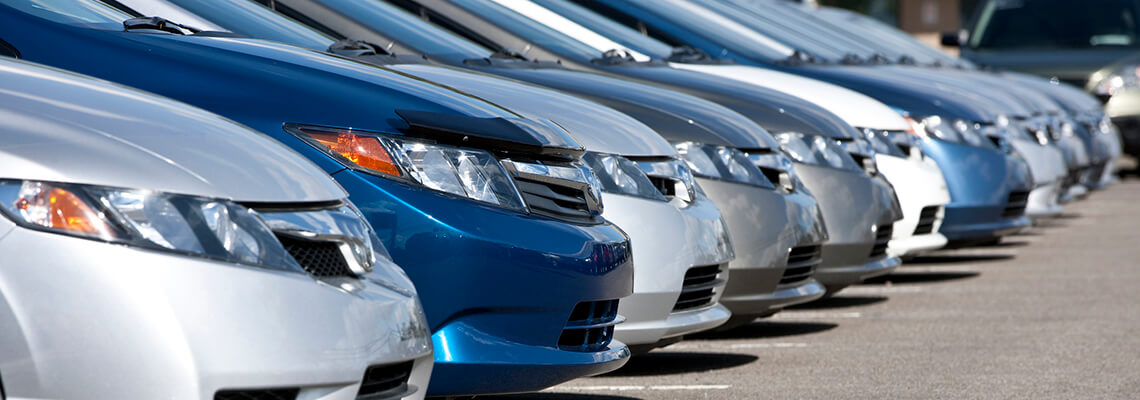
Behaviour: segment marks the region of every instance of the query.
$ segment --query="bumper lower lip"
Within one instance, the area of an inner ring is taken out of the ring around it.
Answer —
[[[784,308],[817,300],[825,295],[826,290],[820,283],[813,279],[809,279],[800,283],[779,287],[773,293],[746,295],[727,297],[722,297],[722,303],[733,312],[734,317],[759,316],[767,315]]]
[[[428,389],[429,396],[450,396],[474,393],[499,394],[538,391],[573,379],[606,373],[618,369],[628,361],[630,354],[629,348],[618,340],[613,341],[607,349],[597,352],[570,352],[553,347],[525,346],[502,341],[487,342],[488,337],[474,327],[462,324],[453,324],[433,335],[433,341],[439,350],[432,378],[433,385]],[[479,354],[466,354],[450,353],[452,349],[459,351],[471,348],[480,348]],[[558,360],[557,364],[551,364],[549,360]]]
[[[938,233],[932,234],[916,235],[891,240],[888,250],[888,255],[892,257],[912,256],[939,249],[946,246],[949,240],[944,236]]]
[[[637,320],[632,317],[615,328],[615,338],[630,345],[641,345],[658,343],[662,340],[715,328],[728,320],[731,316],[731,311],[719,304],[699,309],[671,312],[672,307],[677,297],[677,293],[655,293],[653,294],[636,295],[621,300],[621,315],[650,315],[665,314],[663,318]]]
[[[0,250],[7,262],[38,267],[0,270],[0,280],[14,287],[5,287],[0,309],[0,337],[5,338],[4,388],[9,398],[176,398],[190,396],[210,398],[220,389],[299,388],[304,396],[341,390],[354,393],[368,367],[416,360],[410,385],[421,389],[414,396],[423,396],[432,367],[430,339],[417,300],[363,280],[361,289],[351,293],[320,283],[307,275],[267,270],[137,249],[16,228],[0,240]]]
[[[1030,226],[1031,222],[1028,217],[1000,218],[1004,206],[982,206],[970,207],[950,205],[946,207],[946,212],[940,232],[952,242],[959,241],[972,241],[996,238],[1015,233]]]
[[[886,257],[876,260],[867,262],[863,264],[855,265],[839,266],[817,269],[815,277],[822,284],[830,291],[833,292],[844,287],[861,282],[866,279],[888,274],[901,265],[901,260],[896,257]],[[827,251],[825,245],[825,261],[827,257]]]

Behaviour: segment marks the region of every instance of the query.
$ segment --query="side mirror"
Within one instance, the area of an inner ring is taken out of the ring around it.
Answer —
[[[968,33],[966,30],[958,30],[960,31],[948,32],[944,32],[941,37],[941,45],[949,47],[958,47],[962,45],[967,41]]]

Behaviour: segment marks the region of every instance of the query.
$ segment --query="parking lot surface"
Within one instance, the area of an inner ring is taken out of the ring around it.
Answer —
[[[500,397],[504,399],[532,398],[554,400],[664,399],[871,399],[896,398],[1015,399],[1140,399],[1140,183],[1134,177],[1066,207],[1064,215],[991,247],[938,252],[906,263],[896,274],[848,289],[824,303],[795,308],[736,331],[702,335],[634,359],[624,368],[608,375],[576,380],[540,393]]]

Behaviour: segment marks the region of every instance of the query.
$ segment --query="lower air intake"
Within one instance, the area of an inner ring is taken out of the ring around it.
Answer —
[[[1028,202],[1029,192],[1027,191],[1014,191],[1009,195],[1007,203],[1003,211],[1002,216],[1004,218],[1014,218],[1023,216]]]
[[[933,233],[938,214],[941,209],[941,206],[929,206],[922,209],[920,215],[918,223],[914,232],[915,235],[929,234]]]
[[[363,400],[398,399],[404,397],[409,390],[408,382],[410,378],[414,362],[408,361],[403,363],[371,366],[366,371],[362,380],[356,399]]]
[[[685,275],[681,293],[673,308],[673,311],[680,311],[704,307],[713,304],[714,295],[717,287],[723,286],[725,280],[717,279],[723,268],[719,265],[712,265],[708,266],[703,266],[693,267],[688,270]]]
[[[870,259],[877,259],[886,256],[890,240],[893,233],[893,225],[884,225],[878,227],[876,231],[876,236],[875,243],[870,254]]]
[[[813,274],[816,267],[821,263],[822,259],[821,246],[817,245],[812,245],[808,246],[800,246],[792,248],[789,253],[786,269],[779,283],[781,285],[786,285],[798,283],[809,279]]]
[[[620,322],[618,315],[618,300],[581,302],[575,306],[558,340],[558,345],[562,350],[584,352],[594,352],[604,350],[613,339],[614,325]]]

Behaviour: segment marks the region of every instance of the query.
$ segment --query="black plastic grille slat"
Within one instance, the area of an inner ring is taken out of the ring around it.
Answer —
[[[593,220],[593,214],[586,199],[586,193],[578,189],[516,178],[516,185],[529,209],[533,212],[554,218],[576,220],[574,221]]]
[[[1009,195],[1007,203],[1002,214],[1003,218],[1014,218],[1024,215],[1026,207],[1028,203],[1029,191],[1014,191]]]
[[[677,181],[667,178],[648,176],[650,181],[661,194],[670,199],[676,196]]]
[[[337,244],[330,242],[304,240],[282,235],[278,235],[279,240],[288,252],[307,272],[316,277],[355,277]]]
[[[715,288],[722,283],[718,278],[722,271],[722,267],[718,265],[692,267],[687,271],[683,281],[682,292],[674,306],[673,311],[678,311],[702,307],[713,303],[713,299],[715,295]]]
[[[280,388],[278,389],[233,390],[226,390],[215,392],[214,400],[295,400],[299,392],[299,388]]]
[[[787,266],[783,274],[779,283],[781,285],[794,284],[808,279],[813,275],[815,267],[822,262],[821,246],[816,245],[809,246],[800,246],[792,248],[789,252]]]
[[[394,397],[407,391],[407,386],[413,367],[414,361],[408,361],[403,363],[371,366],[367,369],[361,382],[361,385],[357,395],[358,399],[389,397]],[[386,394],[391,394],[394,396],[383,396]]]
[[[876,240],[871,252],[870,257],[872,259],[880,258],[885,256],[889,245],[889,242],[893,233],[893,225],[886,225],[877,227],[876,236]]]
[[[605,349],[613,339],[614,325],[617,319],[618,300],[605,300],[601,301],[582,302],[576,305],[572,311],[569,319],[558,340],[558,346],[564,350],[586,352],[593,352]]]
[[[934,229],[934,226],[937,220],[937,216],[942,206],[929,206],[922,209],[917,226],[914,232],[915,235],[928,234],[932,233]]]

